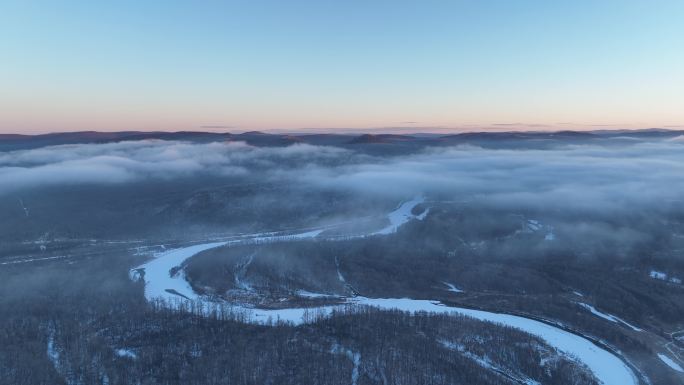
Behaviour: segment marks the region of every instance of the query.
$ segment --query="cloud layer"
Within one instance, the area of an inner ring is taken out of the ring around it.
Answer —
[[[286,163],[294,167],[303,167],[311,162],[324,164],[327,160],[340,158],[346,151],[330,147],[317,147],[304,145],[276,148],[258,148],[239,143],[219,143],[197,144],[178,142],[148,140],[144,141],[103,144],[87,144],[54,146],[37,149],[0,153],[0,192],[15,191],[20,189],[62,184],[102,184],[123,183],[151,179],[170,179],[207,174],[219,176],[237,176],[259,171],[275,169]]]
[[[446,195],[455,199],[479,199],[494,205],[514,205],[536,208],[566,208],[607,211],[624,208],[629,205],[660,206],[679,201],[684,191],[684,146],[681,141],[638,142],[622,146],[566,145],[544,150],[495,150],[469,146],[427,149],[417,154],[391,157],[373,157],[338,148],[303,145],[284,147],[254,147],[239,143],[218,143],[198,144],[162,141],[140,141],[119,143],[58,146],[30,150],[0,153],[0,193],[49,185],[83,183],[108,184],[157,179],[169,179],[200,175],[270,178],[284,183],[295,182],[317,188],[331,188],[391,197],[398,199],[420,193]]]
[[[354,189],[382,194],[407,195],[421,193],[441,193],[457,199],[481,198],[493,205],[513,204],[535,208],[553,207],[592,210],[618,209],[630,204],[650,205],[680,200],[684,189],[684,147],[678,142],[651,142],[619,147],[583,146],[565,146],[549,150],[494,150],[475,147],[460,147],[432,149],[417,155],[389,159],[373,163],[364,163],[332,169],[318,169],[319,175],[309,175],[312,181],[331,186]]]

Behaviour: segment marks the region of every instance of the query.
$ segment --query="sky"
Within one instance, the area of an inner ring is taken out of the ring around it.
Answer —
[[[434,132],[449,131],[651,128],[684,128],[684,2],[680,0],[645,1],[625,0],[531,1],[490,0],[412,1],[355,0],[221,1],[120,1],[112,2],[3,0],[0,9],[0,133],[39,133],[61,131],[165,130],[240,131],[256,130],[331,131],[345,130]]]

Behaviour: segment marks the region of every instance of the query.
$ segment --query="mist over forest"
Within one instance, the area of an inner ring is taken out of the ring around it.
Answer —
[[[679,132],[629,132],[491,133],[451,135],[278,135],[251,133],[236,137],[196,134],[54,139],[0,139],[0,304],[2,333],[0,337],[0,382],[11,384],[181,384],[266,383],[447,384],[613,384],[628,378],[635,384],[682,384],[684,311],[684,138]],[[602,356],[583,360],[583,343]],[[574,345],[558,344],[557,333],[568,333]]]

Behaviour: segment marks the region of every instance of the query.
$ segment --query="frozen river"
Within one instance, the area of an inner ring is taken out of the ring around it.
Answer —
[[[541,338],[564,354],[586,365],[604,385],[638,385],[638,381],[633,372],[621,359],[611,352],[598,346],[586,338],[542,322],[519,316],[448,306],[435,301],[403,298],[378,298],[353,297],[345,299],[344,303],[371,306],[381,309],[395,309],[414,313],[419,311],[455,315],[463,315],[486,322],[491,322],[516,328]],[[237,240],[200,244],[168,251],[158,255],[153,259],[131,271],[131,278],[145,280],[145,296],[149,301],[163,299],[176,304],[188,301],[206,300],[192,290],[185,278],[184,271],[180,266],[189,258],[203,251],[226,245],[253,242],[274,242],[313,238],[319,235],[323,230],[316,230],[286,236],[266,234],[257,234]],[[270,321],[283,321],[296,325],[304,323],[307,315],[314,313],[321,315],[329,314],[334,308],[344,305],[333,305],[310,308],[260,309],[235,304],[230,304],[234,309],[244,311],[244,322],[266,324]],[[421,197],[402,204],[396,211],[387,215],[391,225],[375,234],[384,234],[396,231],[399,226],[414,218],[422,219],[411,214],[412,208],[424,201]]]

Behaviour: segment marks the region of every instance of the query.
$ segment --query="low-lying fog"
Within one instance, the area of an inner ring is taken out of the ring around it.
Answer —
[[[642,206],[661,206],[666,203],[679,203],[684,185],[684,149],[682,140],[636,142],[622,146],[576,145],[560,145],[548,150],[499,150],[465,146],[442,148],[428,148],[416,154],[401,156],[372,156],[341,148],[300,144],[284,147],[254,147],[241,143],[219,143],[199,144],[163,141],[146,141],[55,146],[29,150],[0,153],[0,193],[4,195],[29,188],[38,188],[48,185],[90,184],[124,184],[128,182],[163,180],[204,175],[219,178],[229,177],[258,178],[262,181],[292,181],[306,185],[364,192],[400,199],[417,194],[445,193],[455,199],[484,198],[492,204],[551,209],[573,209],[609,211]]]

